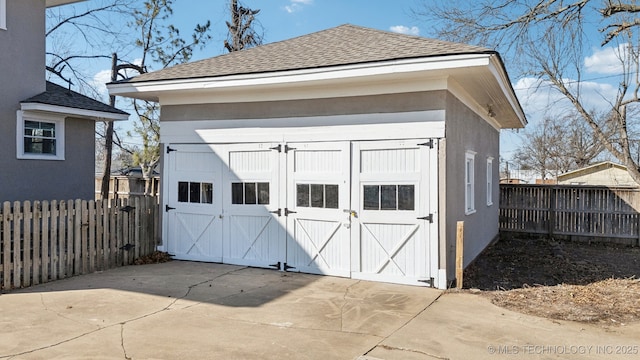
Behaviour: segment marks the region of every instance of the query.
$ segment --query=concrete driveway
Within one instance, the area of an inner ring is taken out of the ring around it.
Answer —
[[[464,359],[555,358],[596,359],[604,357],[594,347],[600,346],[601,351],[615,351],[626,345],[631,352],[640,345],[640,325],[604,329],[576,323],[552,321],[510,312],[494,306],[483,297],[464,293],[446,293],[432,289],[274,271],[227,265],[174,261],[164,264],[126,267],[99,273],[71,278],[0,295],[0,358],[33,359],[362,359]],[[637,354],[617,355],[619,359],[635,358]]]

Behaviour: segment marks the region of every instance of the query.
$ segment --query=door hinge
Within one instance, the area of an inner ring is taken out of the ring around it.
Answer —
[[[282,152],[282,145],[277,145],[277,146],[269,148],[271,150],[275,150],[279,152],[279,153]]]
[[[284,211],[285,216],[287,216],[292,213],[297,213],[296,211],[292,211],[287,208],[285,208]]]
[[[177,150],[172,148],[168,146],[167,145],[166,153],[169,154],[170,152],[177,151]]]
[[[170,205],[165,205],[165,212],[167,212],[171,210],[173,210],[176,208],[172,207],[168,206]]]
[[[288,271],[290,269],[296,269],[295,267],[291,266],[290,267],[287,263],[283,263],[283,269],[284,271]]]
[[[433,139],[429,139],[426,143],[416,144],[419,146],[427,146],[431,149],[433,149],[434,145],[434,143]]]
[[[269,213],[277,214],[279,218],[281,215],[281,208],[278,209],[273,211],[269,211]]]
[[[433,288],[434,286],[434,279],[432,276],[431,278],[422,280],[418,280],[418,282],[430,284],[428,285]]]
[[[291,150],[296,150],[296,148],[290,147],[287,145],[285,145],[284,148],[284,152],[287,153]]]
[[[281,262],[277,262],[276,264],[272,264],[267,266],[272,267],[278,270],[280,270],[280,268]]]
[[[419,217],[416,219],[421,220],[425,220],[431,222],[429,223],[433,223],[433,214],[429,214],[428,216],[423,217]]]

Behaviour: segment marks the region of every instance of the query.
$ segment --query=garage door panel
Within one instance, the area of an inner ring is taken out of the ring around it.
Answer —
[[[414,224],[363,224],[361,237],[362,247],[362,272],[386,275],[416,277],[423,276],[427,270],[425,259],[415,255],[424,253],[424,242],[420,240],[423,235],[419,226]]]
[[[166,193],[167,216],[166,227],[167,251],[177,259],[220,262],[222,258],[222,225],[219,217],[222,213],[221,178],[221,160],[218,154],[208,145],[188,145],[172,144],[166,159],[168,171]]]
[[[282,254],[281,250],[283,239],[282,233],[276,220],[270,216],[256,216],[236,215],[230,217],[230,232],[235,235],[227,243],[227,250],[224,255],[228,262],[239,263],[255,266],[267,266],[276,261]]]
[[[332,221],[319,221],[315,219],[302,219],[298,218],[295,222],[293,233],[294,242],[290,242],[287,251],[287,265],[295,267],[297,271],[344,276],[349,276],[349,254],[345,249],[349,242],[348,233],[344,231],[342,222]]]
[[[224,223],[224,258],[226,263],[262,267],[267,267],[284,261],[285,253],[285,231],[284,226],[278,219],[278,210],[282,207],[280,203],[279,174],[281,160],[278,151],[273,149],[279,144],[263,143],[261,144],[238,144],[226,146],[226,167],[224,177],[224,204],[225,208]]]
[[[358,210],[358,217],[353,229],[353,248],[360,256],[354,256],[352,277],[380,281],[384,281],[417,285],[427,285],[431,277],[431,260],[429,230],[431,223],[423,218],[427,215],[431,198],[428,171],[430,171],[430,148],[415,141],[386,141],[354,143],[354,173],[352,187],[353,204]]]
[[[325,143],[300,143],[290,144],[292,150],[287,154],[287,208],[291,211],[287,217],[287,265],[295,267],[295,271],[342,276],[350,276],[350,216],[348,211],[350,204],[349,188],[350,184],[350,142],[327,142]]]

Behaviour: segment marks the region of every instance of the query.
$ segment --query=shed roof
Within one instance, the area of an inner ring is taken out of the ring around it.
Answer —
[[[337,27],[298,37],[190,63],[183,64],[162,70],[141,75],[126,81],[135,82],[185,79],[271,72],[308,69],[345,65],[349,65],[446,55],[496,53],[495,51],[481,47],[400,34],[346,24]]]
[[[47,81],[46,86],[46,91],[25,100],[21,101],[21,104],[33,103],[71,108],[96,112],[112,114],[119,116],[126,116],[130,115],[126,112],[106,104],[98,101],[76,92],[53,83]]]
[[[558,181],[567,181],[576,177],[582,176],[613,168],[615,168],[626,171],[627,167],[623,165],[611,162],[612,161],[604,161],[599,163],[598,163],[564,173],[557,176]]]

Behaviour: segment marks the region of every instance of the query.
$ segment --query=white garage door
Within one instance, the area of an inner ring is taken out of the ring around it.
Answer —
[[[229,145],[225,147],[225,161],[223,195],[224,217],[223,225],[224,233],[224,263],[262,267],[270,267],[278,269],[285,258],[285,235],[284,226],[280,221],[278,214],[281,213],[279,177],[280,161],[281,156],[276,149],[279,144],[251,144]]]
[[[357,221],[352,232],[353,256],[352,261],[353,271],[352,276],[356,278],[419,285],[432,285],[432,268],[438,245],[430,241],[431,233],[436,227],[431,225],[435,220],[434,215],[429,213],[432,206],[433,189],[430,183],[430,173],[436,171],[431,167],[436,151],[431,149],[432,144],[418,141],[378,141],[353,143],[354,156],[352,193],[354,206],[357,207]]]
[[[222,185],[221,162],[218,154],[210,147],[206,145],[170,145],[166,159],[168,174],[168,201],[165,208],[167,227],[167,251],[178,259],[218,262],[222,261]]]
[[[417,285],[430,285],[437,265],[437,229],[432,211],[437,208],[435,171],[438,152],[423,141],[388,141],[344,142],[271,143],[223,145],[171,145],[166,159],[168,174],[167,250],[179,259],[208,261],[359,278]]]
[[[322,143],[289,143],[290,149],[287,153],[287,204],[286,208],[287,222],[287,257],[286,264],[288,269],[302,272],[346,276],[350,276],[350,193],[350,144],[346,142],[333,143],[326,142]]]

